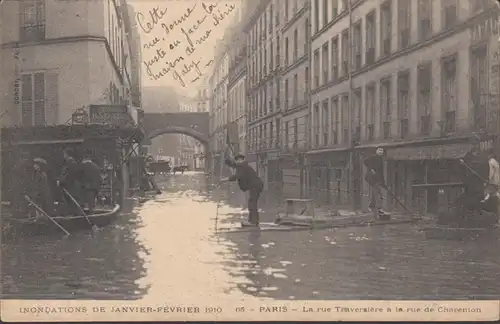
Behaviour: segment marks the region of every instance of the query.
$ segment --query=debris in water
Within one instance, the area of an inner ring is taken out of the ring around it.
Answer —
[[[298,278],[294,280],[295,283],[299,283],[302,281]]]
[[[288,261],[280,261],[280,263],[282,266],[286,266],[292,264],[292,262]]]
[[[283,279],[285,279],[289,277],[285,275],[280,273],[274,273],[273,276],[274,278]]]

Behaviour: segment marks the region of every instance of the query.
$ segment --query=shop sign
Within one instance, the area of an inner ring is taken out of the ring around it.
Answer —
[[[104,124],[108,124],[120,126],[127,126],[133,124],[132,118],[128,112],[127,106],[123,105],[90,105],[90,122],[93,123]]]

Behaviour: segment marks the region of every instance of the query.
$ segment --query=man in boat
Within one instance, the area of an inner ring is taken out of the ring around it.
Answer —
[[[146,162],[145,168],[143,174],[143,181],[144,185],[143,186],[145,190],[145,191],[154,190],[155,190],[157,194],[161,194],[161,190],[160,189],[156,183],[154,178],[154,174],[151,171],[151,160],[147,159]]]
[[[479,209],[481,200],[483,199],[485,187],[488,183],[490,168],[488,159],[480,152],[479,147],[475,146],[464,157],[461,161],[464,167],[464,177],[463,181],[465,186],[464,194],[460,198],[462,206],[469,210],[475,210]]]
[[[369,206],[370,209],[373,213],[375,218],[378,219],[381,214],[385,214],[382,208],[382,194],[381,189],[386,187],[384,175],[384,159],[383,157],[385,152],[382,147],[377,147],[374,154],[364,159],[363,163],[367,168],[367,172],[365,176],[365,180],[371,187],[371,200]]]
[[[90,151],[86,151],[82,160],[80,164],[81,175],[83,188],[83,205],[84,209],[88,209],[90,213],[94,210],[96,200],[101,187],[101,168],[95,163],[91,159],[92,155]]]
[[[67,190],[72,197],[80,204],[82,201],[83,194],[82,175],[80,168],[80,166],[75,157],[75,153],[67,148],[63,153],[64,157],[64,163],[62,171],[57,181],[57,185]],[[73,215],[80,215],[81,212],[78,206],[76,206],[72,199],[68,197],[66,193],[63,193],[64,200],[66,205],[69,210]]]
[[[236,170],[235,174],[227,178],[221,179],[220,182],[237,181],[240,189],[244,192],[249,192],[248,207],[249,214],[248,221],[242,224],[244,226],[259,226],[258,200],[263,190],[263,181],[258,176],[255,170],[247,162],[244,155],[239,154],[234,157],[234,161],[228,158],[225,161],[226,165]]]
[[[47,163],[44,159],[38,157],[33,160],[33,166],[31,194],[30,197],[40,208],[48,214],[51,215],[54,208],[54,204],[52,199],[51,190],[49,185],[48,178],[46,173]]]

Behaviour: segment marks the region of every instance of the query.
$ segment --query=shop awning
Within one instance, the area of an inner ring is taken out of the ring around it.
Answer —
[[[454,144],[437,145],[427,146],[411,147],[389,148],[387,150],[387,158],[394,160],[426,160],[449,159],[456,159],[461,158],[471,150],[474,144],[466,143],[452,143]]]
[[[84,139],[69,139],[67,140],[43,140],[23,141],[19,141],[11,142],[10,144],[17,146],[18,145],[42,145],[61,144],[80,143],[84,143]]]

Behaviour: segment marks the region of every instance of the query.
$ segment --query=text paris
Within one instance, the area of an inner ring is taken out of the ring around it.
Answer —
[[[218,26],[235,8],[235,6],[231,4],[225,4],[226,8],[227,9],[222,11],[219,9],[215,10],[217,11],[212,12],[213,24],[214,26]]]

